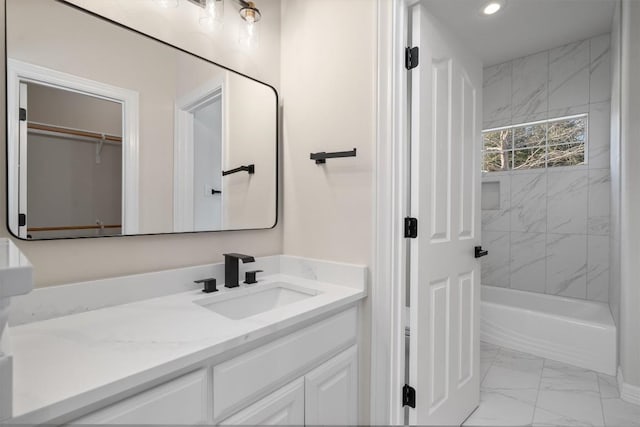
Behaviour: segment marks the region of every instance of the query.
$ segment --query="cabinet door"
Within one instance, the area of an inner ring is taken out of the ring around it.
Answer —
[[[357,346],[353,346],[309,373],[305,377],[305,425],[357,425],[358,406],[357,359]]]
[[[207,419],[206,400],[207,390],[207,379],[206,370],[200,370],[150,389],[81,418],[73,421],[68,425],[119,424],[186,425],[206,424]]]
[[[304,379],[301,378],[284,387],[238,413],[221,422],[220,425],[304,425]]]

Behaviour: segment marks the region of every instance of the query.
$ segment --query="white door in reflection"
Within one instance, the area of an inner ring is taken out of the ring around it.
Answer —
[[[194,231],[218,230],[222,228],[222,197],[222,101],[221,94],[218,93],[201,105],[197,106],[192,112],[193,116],[194,180]]]

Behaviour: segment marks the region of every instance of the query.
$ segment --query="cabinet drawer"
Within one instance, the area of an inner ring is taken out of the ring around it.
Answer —
[[[304,425],[305,397],[304,387],[305,383],[303,377],[299,379],[266,397],[247,408],[220,423],[220,425],[250,425],[254,426],[269,425]]]
[[[206,406],[207,398],[207,373],[204,369],[186,375],[158,386],[83,417],[72,421],[70,425],[91,424],[126,424],[187,425],[204,424],[207,420],[207,410]]]
[[[357,331],[357,312],[355,307],[328,319],[237,357],[214,367],[213,374],[213,402],[214,419],[218,420],[243,406],[247,405],[257,398],[280,386],[289,380],[302,375],[340,350],[355,342]]]

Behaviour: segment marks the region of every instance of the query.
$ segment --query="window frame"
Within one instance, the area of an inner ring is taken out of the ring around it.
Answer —
[[[589,129],[589,112],[577,114],[509,125],[485,129],[482,130],[482,162],[481,169],[483,174],[490,173],[494,174],[498,173],[517,172],[529,172],[550,169],[559,170],[563,168],[583,168],[588,167]],[[486,155],[492,151],[486,151],[485,135],[489,133],[503,131],[508,129],[511,133],[511,143],[508,149],[497,151],[494,153],[508,153],[508,164],[508,169],[491,171],[485,170],[485,163]],[[549,144],[549,128],[552,123],[574,120],[575,119],[584,119],[584,142],[571,142],[555,144]],[[556,147],[567,146],[581,144],[584,146],[584,159],[582,164],[554,166],[549,164],[549,147]],[[544,145],[527,146],[522,148],[516,148],[515,144],[516,138],[516,130],[542,124],[546,125],[544,141]],[[518,151],[535,150],[544,149],[544,166],[535,168],[515,169],[515,153]]]

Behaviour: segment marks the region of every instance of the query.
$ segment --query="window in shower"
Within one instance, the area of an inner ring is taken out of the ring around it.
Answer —
[[[586,161],[587,128],[588,114],[582,114],[574,116],[565,117],[498,128],[483,131],[483,172],[513,171],[553,167],[562,167],[584,165]]]

